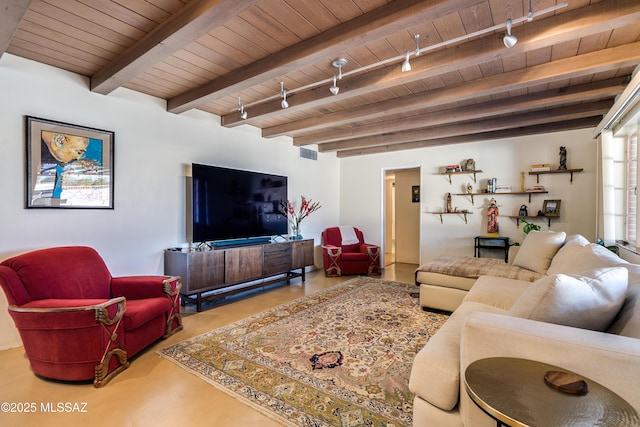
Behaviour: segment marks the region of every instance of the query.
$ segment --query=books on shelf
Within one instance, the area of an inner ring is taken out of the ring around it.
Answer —
[[[532,171],[530,172],[535,172],[550,171],[551,169],[551,165],[547,163],[542,163],[538,164],[532,164],[530,170]]]
[[[461,168],[460,164],[451,164],[445,166],[445,172],[461,172]]]
[[[507,185],[496,185],[494,188],[494,192],[497,193],[511,193],[512,191],[512,187]]]
[[[545,192],[546,190],[544,186],[540,185],[535,185],[532,187],[530,187],[526,189],[526,192]]]

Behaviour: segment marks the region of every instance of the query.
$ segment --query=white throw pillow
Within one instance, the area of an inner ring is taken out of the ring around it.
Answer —
[[[573,274],[588,270],[599,268],[612,267],[622,265],[628,265],[628,262],[603,246],[595,243],[592,243],[587,245],[578,247],[574,244],[565,244],[554,257],[550,266],[547,272],[548,275],[559,274]]]
[[[628,285],[628,270],[623,267],[610,267],[583,272],[579,275],[571,275],[559,274],[545,277],[533,283],[518,299],[509,311],[511,316],[557,324],[601,331],[606,330],[619,311],[624,301]]]
[[[564,243],[566,236],[566,232],[536,231],[531,231],[525,238],[514,260],[513,265],[543,274],[547,272],[553,258],[556,253]]]

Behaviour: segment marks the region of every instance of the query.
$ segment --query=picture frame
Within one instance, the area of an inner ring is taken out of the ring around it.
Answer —
[[[543,208],[542,210],[544,214],[544,216],[549,217],[558,217],[560,216],[560,212],[561,200],[544,200],[543,204]]]
[[[419,185],[416,185],[412,186],[412,202],[415,203],[419,203],[420,201],[420,187]]]
[[[25,204],[26,208],[106,209],[114,209],[114,132],[29,116],[25,116],[26,120],[26,165]]]

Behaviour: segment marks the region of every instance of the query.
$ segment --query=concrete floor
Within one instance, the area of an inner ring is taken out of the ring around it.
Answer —
[[[326,278],[322,269],[307,273],[305,284],[295,278],[290,286],[278,285],[243,296],[235,296],[208,307],[198,314],[192,306],[184,308],[184,330],[166,340],[157,342],[133,359],[130,367],[118,375],[104,388],[96,389],[90,384],[68,384],[38,378],[32,373],[22,347],[0,351],[0,426],[117,426],[279,426],[279,424],[195,376],[155,354],[156,350],[209,331],[273,307],[332,286],[353,277]],[[384,269],[382,278],[413,283],[416,264],[392,264]],[[52,412],[47,408],[57,408],[59,402],[76,412]]]

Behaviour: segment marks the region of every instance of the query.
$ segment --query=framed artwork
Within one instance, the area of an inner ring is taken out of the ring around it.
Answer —
[[[545,216],[550,217],[559,217],[560,215],[560,210],[561,200],[544,200],[543,205],[543,212]]]
[[[34,117],[26,116],[26,208],[71,208],[114,209],[114,178],[113,171],[114,149],[114,132],[96,129]]]
[[[414,185],[416,186],[412,186],[412,201],[413,203],[417,203],[420,202],[420,186],[418,185]]]

